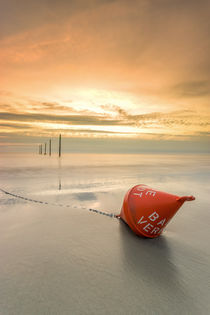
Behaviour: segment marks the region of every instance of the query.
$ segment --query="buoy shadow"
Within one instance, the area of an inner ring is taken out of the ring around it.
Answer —
[[[169,310],[170,308],[176,310],[176,314],[180,313],[185,314],[189,311],[189,308],[194,310],[197,315],[199,313],[197,306],[194,300],[191,292],[186,284],[183,280],[183,275],[179,268],[173,260],[175,253],[172,254],[167,237],[163,235],[154,239],[142,238],[134,234],[128,226],[121,220],[119,220],[120,241],[122,253],[121,252],[122,273],[122,277],[128,292],[133,292],[133,296],[138,295],[140,302],[158,309],[160,310],[153,314],[172,314]],[[172,247],[173,243],[169,242]]]
[[[171,260],[170,248],[168,245],[166,237],[163,235],[157,238],[153,239],[146,238],[140,237],[134,234],[128,226],[127,224],[120,220],[119,225],[120,235],[121,237],[122,257],[125,264],[128,268],[130,273],[147,281],[152,281],[153,285],[157,284],[157,286],[161,286],[160,285],[168,287],[169,283],[178,283],[177,274],[177,269]]]

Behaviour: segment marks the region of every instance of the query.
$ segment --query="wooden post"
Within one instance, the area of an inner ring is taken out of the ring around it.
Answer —
[[[44,155],[46,155],[46,142],[44,145]]]
[[[42,156],[42,143],[40,146],[40,153]]]
[[[51,138],[49,141],[49,156],[51,156]]]
[[[61,133],[59,136],[59,157],[61,157]]]

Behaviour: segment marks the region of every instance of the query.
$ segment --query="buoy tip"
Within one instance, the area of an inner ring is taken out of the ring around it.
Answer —
[[[196,199],[195,197],[191,195],[192,196],[185,196],[177,198],[177,200],[183,202],[188,201],[192,201]]]

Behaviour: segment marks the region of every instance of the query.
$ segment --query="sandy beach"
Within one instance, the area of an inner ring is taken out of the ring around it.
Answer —
[[[1,188],[13,193],[32,199],[50,203],[58,203],[69,207],[35,203],[13,197],[0,192],[0,227],[1,231],[0,246],[1,257],[0,262],[0,315],[98,314],[210,314],[209,288],[210,282],[209,222],[210,218],[209,207],[210,186],[209,182],[210,164],[208,155],[154,155],[138,154],[134,155],[86,154],[64,154],[62,158],[24,154],[15,155],[11,154],[1,154],[0,160]],[[140,182],[161,190],[179,195],[193,194],[197,200],[185,204],[170,223],[161,237],[152,240],[138,237],[120,220],[93,213],[85,209],[92,208],[117,214],[120,210],[125,193],[130,188]]]

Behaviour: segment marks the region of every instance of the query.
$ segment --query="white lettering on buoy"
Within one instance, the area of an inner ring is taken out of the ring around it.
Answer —
[[[152,221],[154,221],[159,218],[159,214],[157,212],[153,212],[148,218]]]
[[[150,231],[153,226],[153,225],[149,223],[145,226],[144,226],[143,230],[147,231],[145,232],[150,232]]]
[[[143,195],[144,192],[146,197],[148,195],[154,197],[156,195],[156,191],[151,190],[147,190],[146,192],[146,188],[138,187],[137,186],[136,190],[141,193],[133,193],[133,195],[137,195],[138,196],[141,198]]]
[[[140,224],[146,223],[147,221],[148,220],[143,221],[141,220],[145,217],[143,216],[142,216],[137,223]]]
[[[145,190],[145,188],[138,187],[135,189],[141,193],[134,193],[134,195],[136,195],[140,197],[141,198],[143,194],[143,193]]]
[[[136,195],[140,197],[141,198],[143,193],[142,192],[140,193],[135,193],[132,195]]]
[[[151,234],[160,234],[164,227],[166,222],[166,218],[162,218],[160,221],[160,215],[155,211],[154,211],[147,217],[146,218],[143,216],[138,220],[137,224],[143,225],[142,229],[147,232]],[[155,222],[153,224],[149,223],[148,220]],[[159,228],[158,226],[159,224]]]
[[[139,187],[135,188],[139,191],[143,191],[141,192],[145,191],[146,188]]]
[[[149,194],[154,197],[156,195],[156,191],[149,190],[144,194],[148,195]]]
[[[166,220],[166,218],[163,219],[156,224],[159,225],[163,226]]]
[[[155,227],[150,233],[151,234],[157,234],[158,232],[159,230],[160,232],[160,228],[159,227]]]

